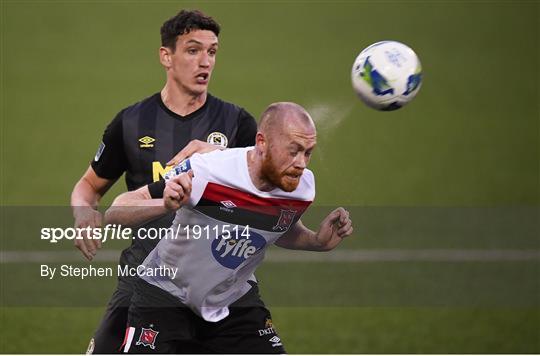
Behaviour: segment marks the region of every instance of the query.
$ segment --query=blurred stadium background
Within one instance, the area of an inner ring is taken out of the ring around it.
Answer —
[[[307,219],[314,228],[318,217],[340,204],[351,209],[357,232],[332,255],[288,254],[274,250],[258,274],[264,299],[273,311],[274,323],[290,353],[540,353],[539,101],[539,3],[535,1],[403,1],[277,2],[69,1],[1,1],[1,207],[0,353],[83,353],[115,285],[114,279],[64,280],[47,281],[39,277],[40,256],[32,258],[32,251],[56,252],[66,250],[65,260],[81,266],[86,265],[67,242],[51,246],[39,240],[39,226],[71,223],[67,207],[72,187],[86,168],[99,143],[103,129],[119,110],[162,89],[164,74],[157,57],[160,24],[183,8],[197,8],[213,16],[222,24],[218,60],[209,91],[215,95],[241,105],[257,117],[269,103],[283,100],[299,102],[312,113],[319,127],[319,145],[311,164],[318,183],[316,206]],[[424,70],[424,84],[417,98],[406,109],[382,114],[363,106],[350,87],[350,68],[357,53],[371,43],[392,38],[410,45],[419,54]],[[123,243],[111,242],[101,251],[103,264],[112,264]],[[104,207],[125,187],[122,181],[103,200]]]

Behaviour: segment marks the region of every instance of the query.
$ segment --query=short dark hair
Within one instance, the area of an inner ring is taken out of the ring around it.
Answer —
[[[162,26],[160,31],[161,33],[161,46],[171,48],[174,52],[176,45],[176,40],[178,36],[189,33],[193,30],[208,30],[214,32],[215,36],[219,36],[220,26],[214,19],[197,10],[181,10],[178,14],[166,21]]]

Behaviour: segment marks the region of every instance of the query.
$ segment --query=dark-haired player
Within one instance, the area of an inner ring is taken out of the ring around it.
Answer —
[[[253,144],[256,132],[256,122],[250,114],[240,107],[223,101],[209,94],[207,90],[215,64],[220,26],[211,18],[198,11],[182,11],[161,26],[161,46],[159,50],[160,61],[165,69],[167,78],[165,85],[161,91],[119,112],[106,129],[94,159],[73,190],[71,200],[76,227],[101,226],[102,216],[96,209],[100,199],[124,172],[128,190],[133,190],[158,180],[167,170],[167,164],[174,164],[195,152],[204,152],[216,149],[216,145],[223,147],[245,147]],[[118,285],[108,305],[106,313],[88,348],[88,353],[117,353],[120,348],[127,319],[127,311],[133,291],[133,280],[122,276],[118,281]],[[123,251],[119,261],[121,265],[138,266],[155,246],[156,240],[134,240],[131,246]],[[85,239],[76,241],[76,245],[88,260],[92,259],[101,245],[99,240]],[[172,215],[170,214],[151,222],[148,226],[170,226]]]

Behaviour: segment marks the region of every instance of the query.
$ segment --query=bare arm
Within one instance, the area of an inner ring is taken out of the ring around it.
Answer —
[[[111,206],[105,213],[105,220],[107,224],[119,224],[130,227],[137,226],[166,214],[168,210],[164,207],[163,199],[152,199],[147,186],[143,186],[137,190],[123,193],[116,198]]]
[[[167,182],[163,191],[163,198],[153,199],[147,185],[134,191],[123,193],[116,198],[111,206],[105,213],[105,219],[107,223],[115,224],[119,224],[130,227],[137,226],[166,214],[169,211],[175,211],[188,202],[191,194],[193,172],[189,171],[173,178]]]
[[[282,236],[277,240],[275,244],[280,247],[288,249],[297,250],[305,250],[320,251],[321,246],[318,246],[315,239],[316,233],[304,226],[300,220],[290,227],[289,231]]]
[[[197,140],[192,140],[167,163],[167,165],[175,165],[190,157],[195,153],[205,153],[210,152],[216,150],[222,150],[226,148],[216,145],[211,144],[203,141]]]
[[[117,180],[110,180],[99,177],[90,165],[87,170],[75,185],[71,195],[71,205],[75,213],[78,207],[91,207],[96,209],[100,200],[114,183]]]
[[[300,220],[291,227],[288,232],[278,239],[275,244],[280,247],[297,250],[320,251],[329,251],[333,249],[346,237],[352,234],[353,231],[352,222],[349,217],[349,213],[344,208],[337,208],[328,215],[321,223],[318,231],[315,232],[304,226]]]
[[[110,180],[98,177],[90,165],[87,170],[76,184],[73,189],[71,196],[71,205],[73,214],[75,221],[74,226],[78,228],[93,227],[101,227],[102,223],[102,215],[96,210],[101,198],[115,182],[115,180]],[[96,253],[96,249],[101,248],[101,240],[97,239],[90,239],[83,232],[83,240],[75,239],[75,245],[83,254],[90,261]]]

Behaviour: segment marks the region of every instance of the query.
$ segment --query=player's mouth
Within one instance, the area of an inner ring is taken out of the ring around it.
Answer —
[[[201,84],[204,85],[208,84],[208,81],[210,76],[208,72],[204,72],[197,74],[196,77],[197,84]]]
[[[291,177],[298,178],[303,174],[303,169],[299,169],[295,168],[296,169],[290,169],[284,172],[285,174],[286,175]]]
[[[291,192],[295,190],[298,186],[300,182],[300,180],[301,174],[297,174],[285,173],[287,174],[283,174],[281,180],[280,178],[280,183],[278,186],[283,190],[287,192]]]
[[[287,173],[283,176],[292,180],[299,180],[302,174],[302,172],[296,172],[294,173]]]

